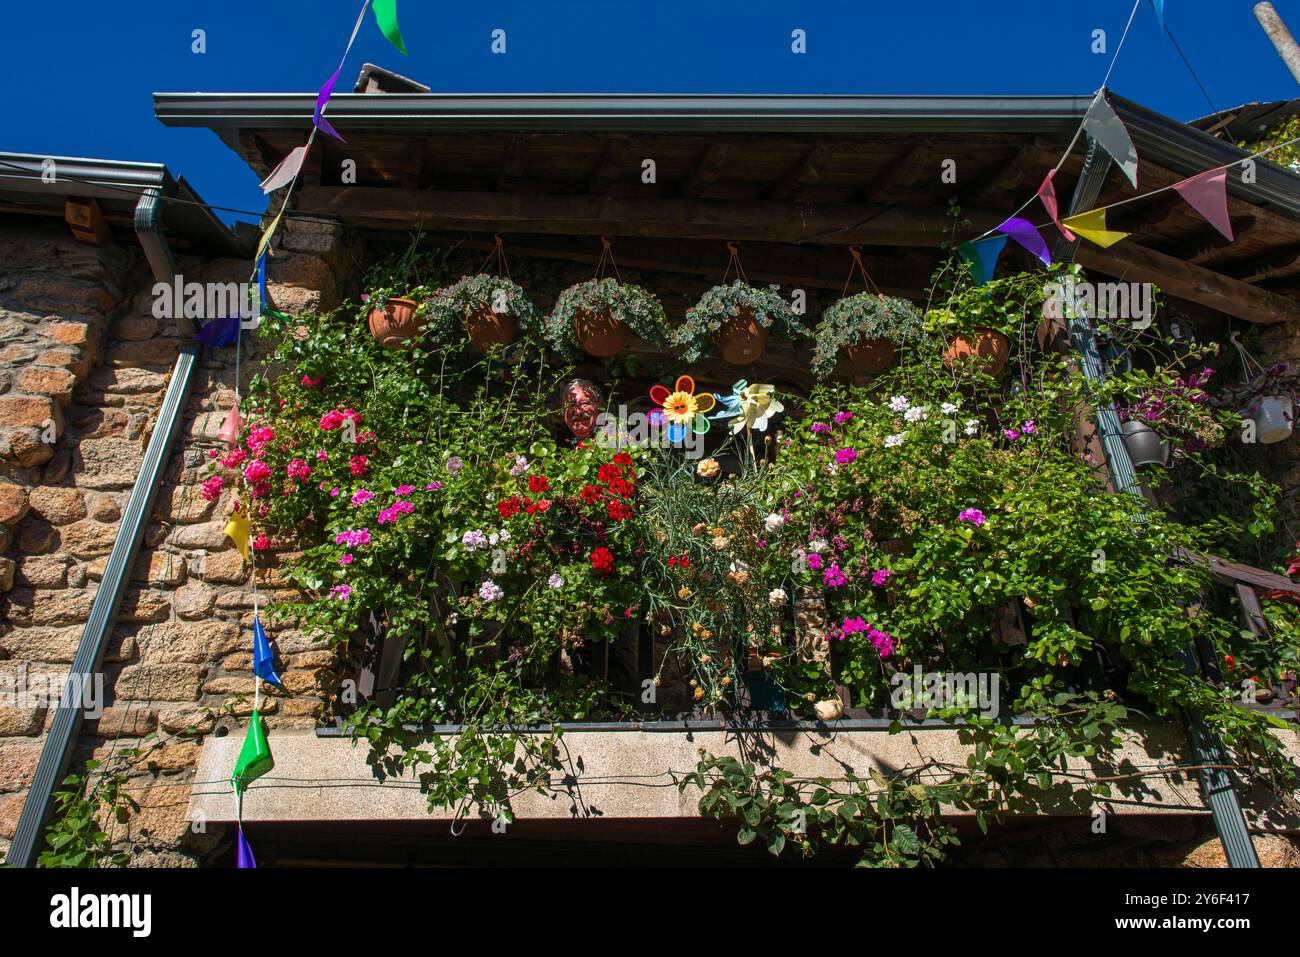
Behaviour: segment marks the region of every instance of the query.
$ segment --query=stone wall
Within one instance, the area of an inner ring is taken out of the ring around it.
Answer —
[[[76,243],[62,227],[0,226],[0,680],[0,690],[34,686],[47,677],[57,686],[73,659],[184,338],[173,321],[153,317],[152,277],[137,249],[114,245],[100,250]],[[250,568],[224,535],[230,493],[211,503],[200,496],[201,471],[235,395],[235,350],[207,350],[104,660],[104,713],[84,725],[74,772],[92,755],[129,774],[127,793],[140,806],[127,823],[106,827],[140,866],[188,866],[222,850],[229,837],[220,826],[196,833],[184,817],[201,743],[207,734],[241,735],[252,706]],[[270,272],[272,298],[288,312],[313,307],[338,295],[335,277],[346,273],[338,229],[287,222],[278,238]],[[334,652],[297,631],[269,628],[284,661],[286,693],[263,696],[262,711],[270,728],[315,726],[337,684]],[[12,837],[51,717],[48,707],[0,707],[0,852]],[[185,258],[178,265],[186,281],[246,282],[248,262]],[[259,588],[265,605],[282,593],[278,555],[270,549],[258,555]],[[261,367],[256,340],[245,339],[241,380]],[[3,704],[40,705],[31,693]]]

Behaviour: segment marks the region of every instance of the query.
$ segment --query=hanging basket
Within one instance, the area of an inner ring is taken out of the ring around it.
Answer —
[[[631,329],[607,309],[602,310],[581,310],[574,317],[574,330],[579,343],[585,352],[597,358],[607,358],[616,354],[625,346],[631,334]]]
[[[1005,366],[1010,350],[1010,341],[1004,334],[987,327],[976,327],[971,333],[956,333],[952,342],[945,354],[945,362],[950,366],[974,356],[980,360],[990,375],[997,375]]]
[[[858,373],[869,375],[879,374],[889,367],[895,357],[896,349],[893,343],[886,339],[873,339],[845,348],[844,356]]]
[[[367,325],[372,336],[383,348],[390,349],[402,348],[411,345],[421,329],[422,321],[415,316],[418,304],[410,299],[396,297],[387,299],[383,307],[372,308],[368,315]]]
[[[506,346],[515,339],[519,330],[519,319],[511,313],[499,314],[494,312],[490,304],[485,304],[466,317],[466,327],[472,348],[480,353],[485,353],[495,346]]]
[[[724,360],[734,365],[745,365],[751,363],[762,357],[769,334],[769,330],[758,323],[752,310],[743,310],[740,314],[724,322],[713,335],[714,343]]]
[[[1145,423],[1134,420],[1123,422],[1121,428],[1125,445],[1134,468],[1152,465],[1164,466],[1169,459],[1170,445]]]
[[[1290,397],[1277,395],[1260,396],[1252,403],[1247,411],[1246,416],[1255,422],[1256,429],[1255,438],[1259,444],[1272,444],[1283,441],[1291,435],[1293,430],[1293,403]]]

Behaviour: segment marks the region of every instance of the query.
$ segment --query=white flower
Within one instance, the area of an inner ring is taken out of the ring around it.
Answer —
[[[482,531],[476,530],[472,530],[464,533],[462,537],[462,544],[466,550],[472,552],[487,547],[488,541],[487,537]]]
[[[501,542],[504,543],[508,542],[512,539],[508,530],[503,529],[500,533],[499,537]]]
[[[978,432],[978,425],[977,420],[967,420],[965,424],[964,433],[969,436],[975,436]]]
[[[516,456],[514,463],[509,471],[512,476],[518,476],[523,474],[529,467],[528,459],[521,454]]]
[[[564,581],[562,577],[559,573],[553,573],[548,580],[548,585],[553,589],[558,589],[564,587]]]
[[[906,397],[900,396],[895,396],[890,399],[888,404],[891,411],[897,413],[906,411],[910,406],[910,402]]]
[[[775,533],[781,529],[785,522],[784,517],[778,513],[771,513],[764,518],[764,528],[769,533]]]
[[[808,552],[823,552],[829,548],[829,544],[826,540],[818,538],[809,543],[808,548]]]
[[[941,405],[941,411],[946,415],[952,416],[958,409],[958,406],[951,402],[946,402]]]
[[[496,532],[492,532],[488,537],[489,544],[493,546],[497,545],[499,541],[499,534]]]
[[[904,417],[905,421],[911,423],[915,423],[926,419],[927,406],[916,406],[906,410]]]
[[[784,589],[780,588],[775,588],[769,592],[768,601],[773,605],[781,605],[787,602],[788,596]]]
[[[478,591],[479,597],[486,601],[491,602],[499,600],[504,594],[503,590],[491,579],[488,579],[483,582]]]
[[[889,436],[883,441],[886,448],[896,448],[902,444],[906,433],[897,433]]]
[[[828,463],[825,470],[827,474],[832,475],[837,474],[838,470],[838,464],[832,461]]]

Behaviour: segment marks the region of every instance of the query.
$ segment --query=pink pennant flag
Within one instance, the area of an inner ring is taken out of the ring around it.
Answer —
[[[1047,172],[1037,194],[1052,220],[1067,240],[1072,242],[1077,238],[1060,222],[1059,211],[1053,180],[1056,170],[1054,169]]]
[[[218,433],[218,439],[226,443],[228,447],[233,448],[238,445],[243,424],[237,404],[231,407]]]
[[[262,191],[267,194],[292,182],[296,177],[301,169],[306,156],[307,146],[298,146],[293,149],[261,183]]]
[[[1196,175],[1173,185],[1173,187],[1185,200],[1226,238],[1231,242],[1235,238],[1228,212],[1226,189],[1226,167]]]

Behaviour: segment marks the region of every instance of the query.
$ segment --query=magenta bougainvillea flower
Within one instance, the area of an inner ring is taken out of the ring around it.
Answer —
[[[835,454],[836,462],[841,465],[850,463],[856,459],[858,453],[852,448],[847,447],[837,450]]]
[[[893,574],[891,570],[887,569],[878,569],[873,572],[871,580],[873,586],[883,586]]]
[[[831,587],[836,587],[846,584],[846,579],[842,570],[838,564],[833,563],[823,572],[823,581],[826,586]]]
[[[984,513],[978,509],[973,508],[969,508],[962,511],[958,517],[959,521],[971,524],[977,527],[982,526],[986,521],[986,517]]]

